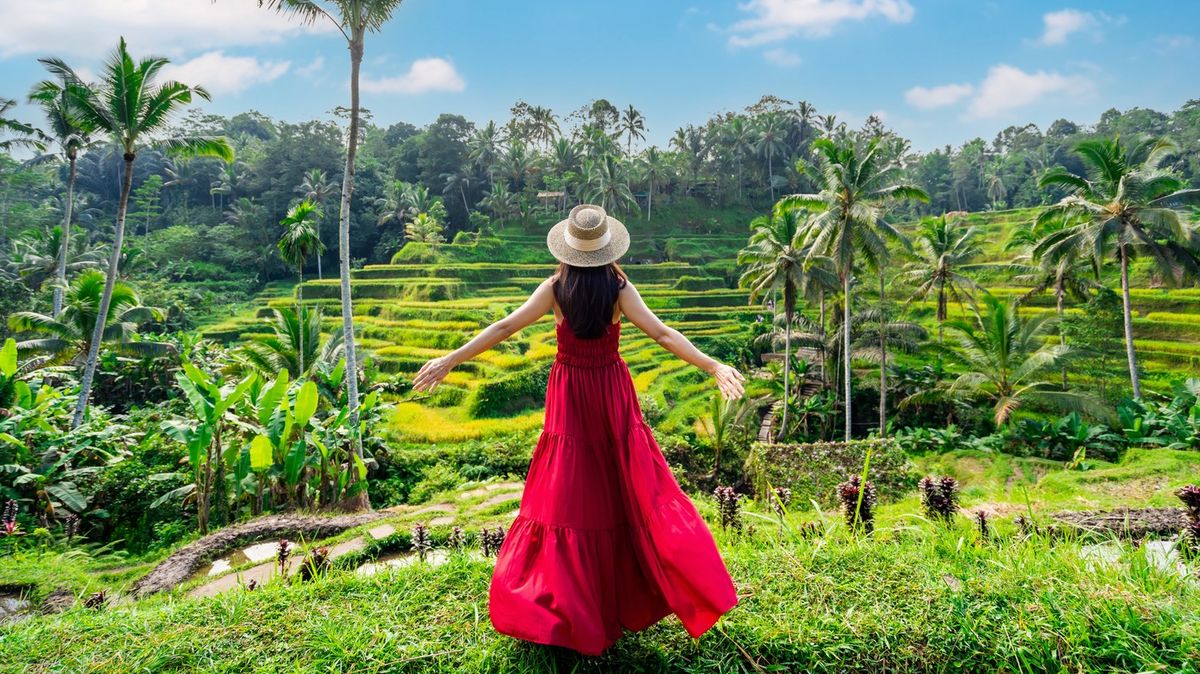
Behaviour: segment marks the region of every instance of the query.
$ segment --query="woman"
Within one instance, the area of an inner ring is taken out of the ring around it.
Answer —
[[[691,635],[697,638],[738,602],[734,587],[706,525],[676,482],[643,418],[627,364],[617,354],[622,315],[671,353],[712,375],[721,394],[729,400],[742,396],[744,378],[738,371],[707,356],[653,314],[615,262],[628,250],[629,237],[624,225],[595,205],[580,205],[549,231],[546,244],[561,264],[556,274],[542,282],[523,305],[450,354],[427,362],[418,372],[413,387],[420,391],[433,390],[449,371],[553,311],[559,350],[549,375],[544,430],[534,451],[519,512],[498,554],[489,595],[490,616],[496,631],[528,641],[570,648],[587,655],[598,655],[622,635],[622,629],[643,630],[674,612]]]

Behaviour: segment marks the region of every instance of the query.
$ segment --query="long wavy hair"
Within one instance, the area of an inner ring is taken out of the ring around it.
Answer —
[[[586,339],[602,337],[606,332],[608,325],[612,322],[613,308],[620,290],[626,283],[626,275],[617,263],[595,267],[581,267],[560,263],[553,287],[555,298],[563,313],[567,325],[577,337]]]

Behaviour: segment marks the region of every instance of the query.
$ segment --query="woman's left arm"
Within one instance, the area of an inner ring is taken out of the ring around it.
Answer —
[[[553,308],[553,279],[546,279],[535,290],[523,305],[504,318],[488,326],[467,343],[447,355],[432,359],[423,365],[414,379],[413,389],[419,391],[432,391],[454,367],[490,349],[519,331],[541,318]]]

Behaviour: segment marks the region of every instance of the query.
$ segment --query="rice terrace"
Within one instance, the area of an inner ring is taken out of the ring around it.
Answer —
[[[948,3],[929,0],[764,0],[682,3],[478,3],[420,0],[58,0],[0,3],[0,672],[1200,672],[1200,97],[1200,8],[1184,3]]]

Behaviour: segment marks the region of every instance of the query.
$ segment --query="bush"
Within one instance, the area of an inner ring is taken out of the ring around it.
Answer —
[[[541,406],[544,402],[551,363],[547,363],[501,378],[485,382],[476,389],[469,403],[469,413],[475,418],[506,416],[530,408]]]
[[[409,503],[424,503],[436,494],[454,489],[465,481],[462,476],[451,466],[444,462],[440,462],[428,468],[423,472],[421,480],[415,484],[409,494]]]
[[[861,474],[867,451],[871,451],[868,479],[875,484],[881,499],[896,498],[901,496],[915,485],[916,479],[912,472],[912,466],[898,443],[890,440],[860,440],[849,442],[826,442],[795,444],[774,444],[754,443],[746,463],[746,470],[758,493],[764,496],[773,488],[784,487],[792,490],[794,503],[804,505],[814,500],[826,507],[837,504],[836,486],[854,476]]]

